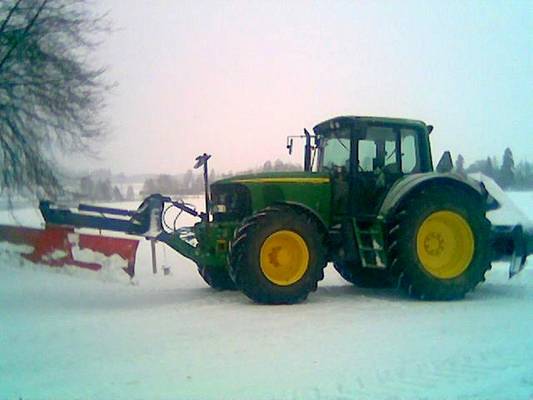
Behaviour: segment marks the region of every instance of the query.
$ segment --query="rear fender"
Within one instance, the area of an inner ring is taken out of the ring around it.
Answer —
[[[447,185],[462,189],[482,198],[489,210],[492,200],[482,183],[461,176],[453,173],[448,173],[444,174],[435,172],[430,173],[416,174],[407,176],[394,184],[386,196],[380,208],[378,215],[382,216],[386,221],[394,215],[405,199],[431,185]]]

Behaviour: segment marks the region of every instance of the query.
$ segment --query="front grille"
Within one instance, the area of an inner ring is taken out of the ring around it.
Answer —
[[[211,205],[224,205],[227,211],[223,212],[213,212],[213,221],[217,222],[234,221],[239,221],[251,214],[251,201],[249,191],[245,186],[238,184],[226,184],[216,185],[217,184],[211,186]]]

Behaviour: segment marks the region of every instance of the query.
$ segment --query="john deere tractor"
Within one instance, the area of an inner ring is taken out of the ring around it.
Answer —
[[[511,259],[511,275],[520,271],[533,248],[530,232],[525,232],[522,226],[492,226],[485,213],[499,205],[483,184],[452,172],[451,155],[446,151],[434,172],[429,138],[433,127],[417,120],[368,117],[343,116],[324,121],[313,128],[314,134],[304,131],[305,145],[304,171],[295,172],[277,172],[238,176],[214,182],[206,192],[206,213],[199,214],[186,205],[158,195],[149,197],[138,212],[133,214],[131,232],[162,241],[197,263],[199,272],[209,285],[217,289],[239,289],[255,302],[271,304],[288,304],[303,301],[324,276],[324,268],[329,261],[344,279],[353,284],[364,287],[399,286],[415,298],[439,300],[459,299],[481,282],[494,260]],[[170,201],[179,208],[200,217],[201,221],[192,227],[167,230],[160,223],[163,205]],[[76,225],[75,220],[45,204],[41,208],[47,222],[87,227],[87,221]],[[207,156],[197,159],[207,175]],[[292,150],[294,137],[289,137],[287,147]]]
[[[459,299],[483,280],[492,260],[506,252],[493,250],[503,247],[510,255],[516,246],[525,246],[512,241],[512,234],[491,234],[491,224],[486,217],[486,212],[497,205],[482,184],[451,172],[451,160],[448,152],[444,154],[436,173],[433,169],[429,137],[433,128],[420,121],[401,119],[346,116],[332,119],[314,126],[314,136],[306,132],[304,172],[268,173],[234,177],[216,182],[211,186],[212,222],[198,226],[199,245],[203,252],[214,256],[209,264],[199,264],[199,271],[212,287],[227,289],[237,288],[258,303],[295,303],[305,299],[323,277],[323,269],[330,260],[343,278],[356,285],[366,287],[401,286],[412,296],[423,299]],[[294,144],[289,137],[288,148]]]

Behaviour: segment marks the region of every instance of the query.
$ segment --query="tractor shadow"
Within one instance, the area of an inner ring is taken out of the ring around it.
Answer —
[[[533,291],[528,287],[524,285],[516,285],[504,283],[499,284],[495,283],[484,283],[466,296],[465,300],[470,301],[484,301],[492,299],[503,299],[526,300],[533,300]]]
[[[376,300],[400,303],[408,302],[425,303],[439,303],[441,304],[463,302],[480,302],[492,300],[520,300],[533,301],[533,290],[531,290],[531,285],[523,280],[522,282],[512,282],[507,281],[497,282],[485,282],[476,287],[474,291],[468,292],[463,299],[451,300],[423,300],[410,297],[404,290],[397,288],[362,288],[348,284],[344,285],[327,285],[319,286],[317,292],[310,295],[309,300],[315,303],[343,301],[342,299],[350,298],[354,301],[363,301]]]
[[[429,300],[421,300],[412,298],[403,290],[395,287],[387,288],[364,288],[355,286],[343,281],[330,269],[326,269],[326,280],[319,285],[318,291],[310,295],[309,300],[315,302],[332,302],[347,298],[352,298],[356,301],[373,299],[394,302],[441,303],[441,304],[463,302],[487,301],[493,299],[526,300],[533,300],[532,284],[533,280],[533,268],[527,268],[518,275],[509,280],[507,266],[497,264],[487,273],[486,282],[482,282],[472,291],[466,294],[465,299],[447,301]]]
[[[118,293],[114,296],[105,296],[101,298],[92,298],[69,302],[62,301],[63,307],[85,309],[89,308],[103,310],[139,310],[156,309],[168,307],[176,312],[189,309],[194,310],[205,308],[241,307],[248,309],[255,307],[259,309],[264,307],[271,308],[299,307],[314,304],[327,304],[350,301],[356,302],[378,300],[389,302],[406,302],[418,301],[409,297],[401,291],[393,288],[389,289],[375,289],[359,288],[351,285],[337,286],[326,286],[319,286],[317,291],[310,294],[307,300],[301,303],[292,305],[267,305],[255,303],[239,291],[220,291],[207,287],[176,288],[168,289],[132,290],[128,293]]]
[[[107,293],[101,296],[94,296],[94,293],[75,293],[70,291],[61,293],[41,293],[39,297],[40,306],[44,309],[65,310],[85,313],[89,310],[98,311],[141,311],[167,309],[170,313],[193,312],[204,309],[213,309],[224,310],[228,307],[235,311],[235,307],[253,311],[254,306],[259,311],[265,308],[304,308],[321,305],[345,304],[349,302],[363,306],[372,304],[374,306],[382,302],[384,306],[390,305],[403,306],[410,304],[451,304],[484,302],[503,299],[521,301],[533,301],[532,291],[525,287],[514,287],[510,285],[487,284],[483,285],[473,292],[468,294],[464,299],[456,301],[433,301],[413,299],[401,290],[393,288],[379,289],[359,288],[348,284],[343,286],[333,285],[320,286],[317,291],[310,294],[307,300],[302,303],[293,305],[261,305],[255,303],[239,291],[219,291],[206,287],[139,290],[124,291],[120,290],[113,294]]]
[[[198,278],[192,275],[186,281],[175,286],[157,286],[161,282],[155,282],[156,285],[131,285],[109,282],[94,282],[86,283],[73,277],[67,282],[73,286],[63,287],[59,290],[54,286],[49,289],[43,287],[33,293],[33,297],[38,297],[40,306],[44,309],[61,309],[85,312],[89,310],[143,310],[167,308],[173,311],[182,312],[188,309],[218,307],[223,309],[227,306],[234,307],[287,307],[279,306],[258,305],[239,291],[218,291],[208,287]],[[317,291],[310,294],[307,300],[300,304],[290,306],[295,307],[317,304],[334,304],[348,301],[356,303],[381,302],[402,305],[414,303],[445,303],[479,302],[504,299],[520,301],[533,301],[533,293],[531,286],[533,271],[527,270],[520,275],[509,281],[504,274],[494,274],[472,292],[467,294],[465,299],[457,301],[432,301],[412,299],[405,291],[395,288],[362,288],[343,282],[334,275],[329,274],[325,282],[320,283]],[[22,292],[16,291],[12,294],[21,298],[10,301],[14,308],[24,305],[26,299]]]
[[[407,294],[400,290],[395,288],[363,288],[348,284],[344,285],[328,285],[320,286],[315,294],[312,295],[313,302],[334,302],[342,299],[351,298],[355,301],[360,300],[370,300],[372,299],[388,301],[414,301]]]

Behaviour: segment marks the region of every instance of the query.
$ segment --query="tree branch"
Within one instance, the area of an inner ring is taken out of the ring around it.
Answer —
[[[44,8],[45,7],[48,0],[43,0],[43,1],[34,16],[26,27],[22,35],[22,40],[26,36],[31,28],[32,27]],[[2,68],[5,63],[9,58],[14,49],[15,49],[20,42],[21,41],[15,41],[6,54],[0,62],[0,75],[2,71]]]

